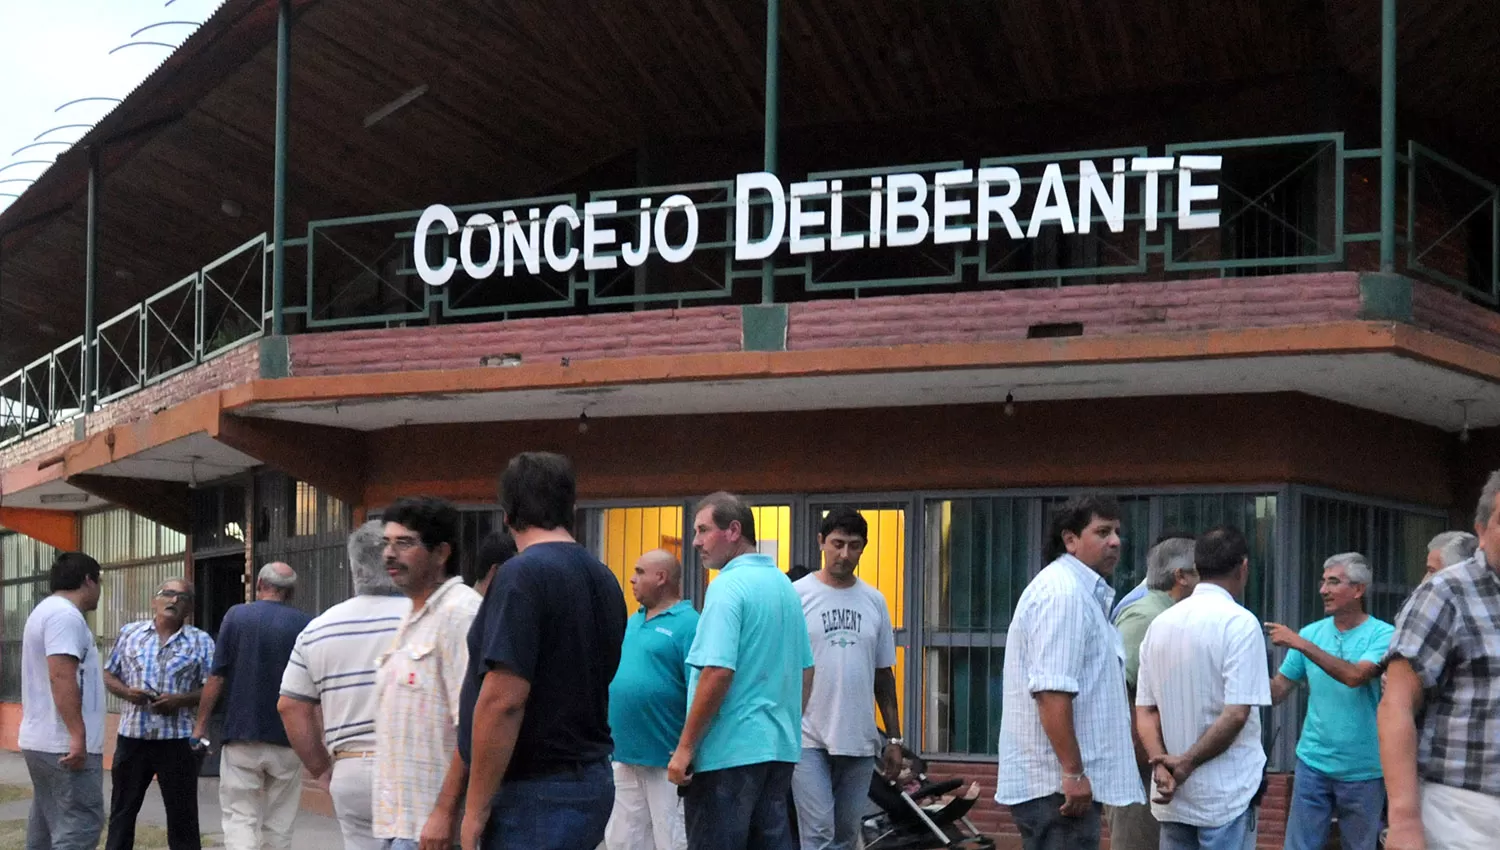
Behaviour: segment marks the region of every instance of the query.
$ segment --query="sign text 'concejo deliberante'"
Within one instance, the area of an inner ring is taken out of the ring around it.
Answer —
[[[1125,228],[1128,186],[1141,189],[1141,216],[1146,231],[1158,230],[1165,173],[1176,186],[1176,227],[1185,230],[1216,228],[1220,214],[1203,206],[1218,200],[1218,185],[1200,172],[1219,172],[1223,161],[1219,154],[1112,158],[1103,171],[1090,158],[1072,161],[1066,178],[1063,162],[1044,163],[1039,178],[1025,179],[1018,168],[1008,165],[933,171],[903,170],[854,179],[813,179],[787,184],[771,172],[737,174],[733,183],[733,260],[751,262],[769,259],[783,243],[795,255],[988,240],[997,227],[1011,240],[1036,239],[1044,227],[1058,227],[1064,234],[1089,233],[1097,217],[1113,233]],[[415,268],[425,284],[446,285],[459,266],[473,279],[515,275],[519,266],[531,275],[541,274],[543,265],[562,274],[580,265],[589,271],[641,266],[653,252],[668,264],[685,262],[698,246],[701,215],[693,199],[681,192],[656,199],[647,193],[638,198],[636,233],[624,240],[612,225],[629,212],[617,198],[590,200],[579,207],[565,202],[548,208],[533,206],[475,213],[462,222],[451,207],[433,204],[422,212],[413,235]],[[460,235],[457,254],[434,265],[427,251],[428,238]],[[475,246],[481,232],[487,245]]]

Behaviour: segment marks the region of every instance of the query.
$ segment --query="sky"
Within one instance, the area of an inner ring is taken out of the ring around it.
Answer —
[[[171,48],[153,45],[123,47],[112,54],[111,50],[133,41],[160,42],[177,47],[221,5],[222,0],[0,0],[0,211],[28,187],[26,183],[6,181],[37,178],[59,154],[69,150],[65,145],[48,144],[12,153],[38,140],[74,142],[117,104],[111,101],[88,101],[56,111],[64,104],[81,97],[123,98],[170,55]],[[140,28],[166,21],[186,21],[194,25],[158,26],[132,37]],[[14,164],[26,160],[44,160],[42,164]],[[85,126],[47,131],[64,124]]]

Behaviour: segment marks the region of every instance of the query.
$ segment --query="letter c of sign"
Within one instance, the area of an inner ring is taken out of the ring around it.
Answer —
[[[433,286],[442,286],[450,280],[458,263],[453,256],[448,256],[439,267],[433,268],[428,262],[426,250],[427,237],[434,224],[442,224],[450,236],[459,230],[457,218],[451,209],[443,205],[432,205],[425,209],[418,221],[414,235],[413,255],[417,271],[421,279],[426,283]]]

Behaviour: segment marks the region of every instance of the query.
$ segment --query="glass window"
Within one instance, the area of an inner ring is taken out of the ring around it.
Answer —
[[[636,562],[645,552],[659,548],[672,552],[681,561],[683,554],[683,507],[679,504],[604,508],[597,511],[593,521],[597,534],[591,547],[595,553],[610,569],[620,583],[626,597],[627,611],[634,613],[638,606],[629,583]]]
[[[1273,495],[1218,493],[1214,494],[1188,494],[1157,497],[1161,514],[1161,531],[1184,531],[1195,535],[1220,525],[1232,525],[1245,534],[1249,548],[1250,574],[1244,601],[1247,608],[1263,619],[1273,610],[1275,584],[1277,497]],[[1144,556],[1141,569],[1144,576]]]

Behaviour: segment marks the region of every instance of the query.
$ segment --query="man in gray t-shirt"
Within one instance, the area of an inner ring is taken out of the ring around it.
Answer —
[[[102,771],[105,711],[100,657],[93,634],[83,615],[97,607],[100,595],[100,566],[93,558],[78,552],[60,552],[49,571],[51,594],[35,607],[25,624],[22,647],[22,719],[18,739],[32,783],[33,796],[27,829],[26,850],[95,850],[104,822]]]
[[[867,520],[850,507],[832,509],[823,520],[819,536],[824,568],[793,583],[801,599],[814,658],[813,686],[802,719],[802,755],[793,775],[793,790],[802,850],[853,850],[858,844],[861,821],[876,755],[881,755],[883,773],[893,778],[900,769],[902,748],[895,677],[892,669],[896,661],[893,629],[885,599],[879,591],[854,575],[868,538]],[[883,741],[874,718],[877,703],[885,723],[886,736]]]

